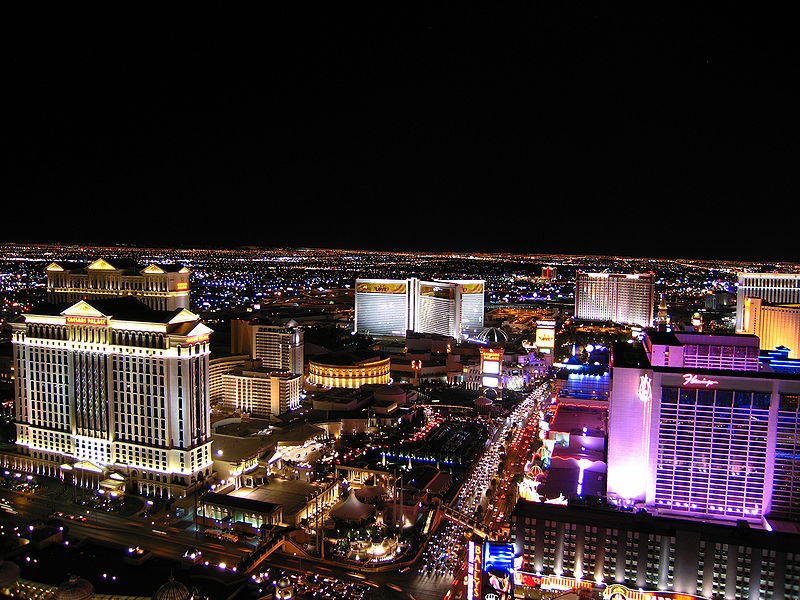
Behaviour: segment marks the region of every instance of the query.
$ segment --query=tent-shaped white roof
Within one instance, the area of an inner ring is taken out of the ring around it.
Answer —
[[[356,521],[365,519],[371,516],[374,512],[374,507],[363,503],[359,501],[355,494],[355,490],[351,490],[348,498],[330,510],[330,514],[333,518],[350,521]]]

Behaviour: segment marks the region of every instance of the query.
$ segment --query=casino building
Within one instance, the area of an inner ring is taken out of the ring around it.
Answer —
[[[424,281],[414,278],[403,280],[375,279],[357,279],[355,297],[355,331],[378,337],[404,337],[407,331],[444,335],[458,340],[467,335],[475,335],[483,329],[484,307],[484,280],[446,280]]]
[[[263,367],[276,370],[283,370],[298,374],[302,374],[304,370],[304,329],[293,320],[280,324],[264,322],[257,318],[246,321],[237,319],[231,320],[231,342],[233,353],[249,354],[252,359],[260,361]]]
[[[518,567],[515,573],[517,589],[526,587],[557,590],[598,588],[603,590],[603,598],[613,600],[695,600],[709,599],[740,600],[790,600],[800,597],[800,555],[796,534],[755,528],[744,525],[711,524],[689,519],[668,518],[641,512],[620,511],[582,505],[565,506],[519,500],[511,514],[511,535]]]
[[[578,272],[576,277],[575,296],[575,317],[579,319],[607,321],[650,328],[653,324],[655,295],[654,294],[654,273],[630,274],[608,273],[592,273]]]
[[[800,375],[760,371],[757,364],[758,339],[753,336],[674,335],[648,331],[641,347],[618,343],[613,349],[608,455],[608,499],[622,506],[640,505],[655,513],[727,522],[743,520],[760,527],[774,527],[776,521],[800,518],[800,400]]]
[[[155,310],[132,296],[112,298],[92,298],[59,304],[46,303],[20,316],[12,325],[13,358],[16,372],[15,386],[16,452],[0,453],[4,467],[61,478],[89,488],[115,488],[122,482],[129,492],[180,498],[212,474],[209,397],[209,330],[196,315],[184,308]]]
[[[766,303],[779,304],[800,304],[800,274],[772,273],[757,273],[743,272],[738,274],[737,293],[737,306],[736,329],[739,332],[745,331],[747,326],[745,311],[747,305],[745,298],[759,298]]]
[[[152,263],[144,265],[121,259],[104,259],[100,258],[88,264],[59,261],[49,264],[46,268],[48,301],[53,303],[66,302],[75,302],[82,299],[134,296],[152,308],[158,310],[174,310],[180,308],[189,309],[189,286],[190,270],[182,265],[174,264],[158,264]]]

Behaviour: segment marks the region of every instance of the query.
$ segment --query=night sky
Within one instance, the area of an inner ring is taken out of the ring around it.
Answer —
[[[691,5],[657,14],[632,14],[604,3],[530,3],[489,3],[481,10],[446,4],[416,11],[237,18],[197,27],[172,23],[132,33],[106,29],[104,34],[27,37],[7,51],[5,72],[11,175],[4,205],[3,241],[112,243],[215,246],[254,245],[364,249],[617,254],[632,256],[726,258],[799,262],[797,209],[798,119],[796,34],[782,14],[732,14]]]

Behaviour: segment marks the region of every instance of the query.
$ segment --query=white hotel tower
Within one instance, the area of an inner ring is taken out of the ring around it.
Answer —
[[[17,434],[17,451],[0,454],[5,467],[62,478],[85,487],[115,490],[125,487],[129,492],[179,498],[212,474],[209,397],[209,329],[188,309],[154,310],[133,297],[82,300],[65,304],[45,304],[19,317],[12,325],[13,359],[17,375],[15,381],[15,411]]]

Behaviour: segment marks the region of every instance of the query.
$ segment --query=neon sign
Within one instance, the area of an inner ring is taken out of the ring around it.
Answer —
[[[66,316],[65,319],[67,324],[94,325],[101,325],[105,326],[108,322],[107,318],[103,317],[75,316]]]
[[[188,282],[177,282],[176,285],[176,290],[179,291],[184,291],[189,289],[189,285]]]
[[[701,597],[689,594],[674,592],[647,592],[630,589],[620,584],[612,584],[605,589],[602,596],[604,600],[701,600]]]
[[[651,402],[653,397],[652,382],[652,378],[645,374],[640,377],[638,390],[637,393],[638,398],[644,403]]]
[[[692,385],[705,386],[706,388],[714,386],[719,384],[718,380],[709,379],[692,374],[684,374],[683,377],[684,381],[683,385]]]
[[[485,350],[481,349],[481,356],[484,361],[498,361],[502,359],[503,353],[502,351],[490,350]]]
[[[195,336],[185,338],[187,339],[184,341],[189,344],[208,341],[209,337],[209,334],[205,334],[201,335]]]

